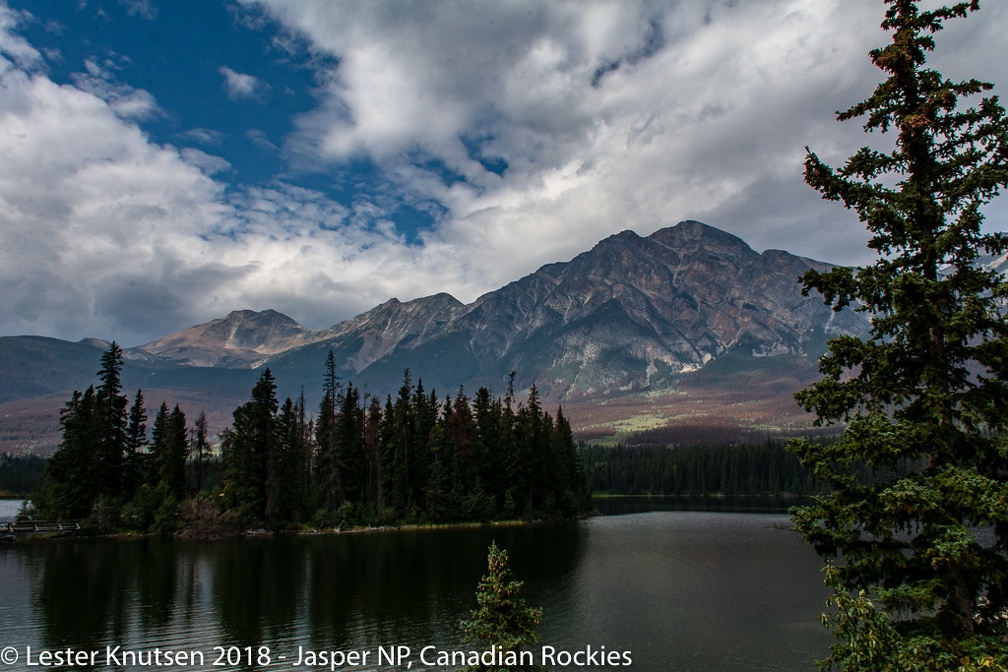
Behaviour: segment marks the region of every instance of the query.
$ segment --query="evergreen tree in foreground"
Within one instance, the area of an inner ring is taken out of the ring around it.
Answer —
[[[819,290],[836,311],[851,305],[872,315],[872,334],[864,341],[848,335],[831,340],[819,367],[825,378],[795,396],[806,409],[815,412],[818,424],[847,423],[842,439],[831,446],[796,441],[790,446],[808,470],[832,485],[832,494],[793,512],[794,524],[821,555],[842,560],[826,569],[836,611],[824,619],[839,640],[822,666],[851,670],[956,670],[981,665],[1005,670],[1008,648],[1008,339],[1005,314],[1008,285],[1001,275],[981,270],[980,255],[1002,255],[1008,248],[1006,235],[981,231],[981,208],[1008,183],[1008,122],[996,96],[985,97],[993,86],[977,81],[953,82],[923,65],[945,20],[964,17],[979,8],[976,0],[924,12],[911,0],[889,0],[883,28],[892,33],[892,43],[871,53],[871,59],[887,76],[868,99],[839,114],[840,121],[864,117],[866,131],[896,134],[892,151],[862,148],[836,171],[808,152],[805,179],[827,199],[844,202],[867,225],[878,260],[868,267],[807,273],[804,291]],[[908,476],[896,477],[898,465],[912,465]]]
[[[461,622],[461,627],[468,640],[481,643],[489,650],[493,645],[498,651],[518,653],[525,647],[538,641],[537,629],[542,617],[542,608],[530,608],[520,594],[523,582],[512,579],[507,552],[498,548],[494,541],[488,549],[488,574],[481,578],[476,591],[478,608],[471,612],[471,620]],[[535,669],[535,666],[511,666],[485,668],[497,670]]]

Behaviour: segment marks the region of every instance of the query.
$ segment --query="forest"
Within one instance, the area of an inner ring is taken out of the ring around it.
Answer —
[[[0,496],[22,497],[26,495],[38,487],[45,469],[46,459],[41,456],[32,454],[20,456],[16,456],[3,452],[0,456]]]
[[[517,404],[511,383],[504,398],[495,398],[483,387],[470,399],[461,387],[453,397],[429,392],[406,371],[398,394],[381,400],[337,379],[331,352],[323,372],[323,399],[316,415],[307,410],[303,396],[279,402],[272,372],[264,369],[247,402],[235,409],[232,424],[218,436],[216,451],[202,413],[190,426],[182,409],[161,403],[148,434],[143,392],[138,389],[131,403],[121,388],[122,349],[113,342],[102,357],[98,384],[74,393],[61,412],[62,442],[47,463],[42,485],[32,496],[31,516],[85,519],[100,529],[173,532],[196,526],[215,529],[324,527],[576,517],[590,510],[590,496],[571,426],[559,408],[554,416],[544,410],[534,386],[525,400]]]
[[[585,446],[581,453],[592,491],[598,494],[652,495],[807,496],[828,492],[828,485],[814,478],[783,445],[769,440],[761,444],[666,446],[624,444],[614,447]]]

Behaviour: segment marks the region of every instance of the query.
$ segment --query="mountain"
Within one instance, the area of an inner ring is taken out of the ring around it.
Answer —
[[[798,277],[811,267],[823,271],[831,266],[776,250],[757,253],[737,237],[698,222],[686,221],[643,238],[630,230],[611,236],[569,262],[550,264],[465,306],[445,293],[404,303],[394,299],[352,320],[306,336],[312,343],[279,354],[268,361],[278,376],[287,371],[297,376],[317,367],[331,347],[343,377],[358,378],[385,390],[397,384],[406,368],[422,374],[425,382],[443,389],[491,383],[501,388],[512,370],[521,389],[535,384],[546,399],[568,400],[666,388],[728,352],[738,349],[749,357],[792,356],[806,358],[820,354],[828,337],[840,333],[865,333],[868,324],[862,315],[849,311],[836,314],[817,297],[802,297]]]
[[[270,356],[307,344],[310,333],[289,317],[274,310],[259,311],[242,310],[231,312],[228,316],[166,336],[131,350],[132,356],[150,355],[155,359],[170,360],[183,364],[202,367],[223,367],[246,366],[254,368],[264,363]]]
[[[151,406],[158,402],[146,393],[152,386],[174,397],[223,404],[244,397],[262,366],[270,366],[284,394],[304,393],[313,403],[321,385],[323,363],[331,349],[341,378],[381,397],[398,389],[406,369],[442,395],[485,385],[502,394],[513,370],[517,391],[536,385],[545,400],[560,401],[582,435],[604,435],[623,430],[660,428],[676,417],[701,429],[718,423],[779,428],[807,426],[807,420],[790,395],[815,377],[815,360],[830,335],[867,332],[865,316],[849,310],[835,314],[818,296],[802,297],[798,277],[810,268],[824,270],[831,265],[773,249],[759,254],[736,236],[692,220],[642,236],[627,230],[609,237],[568,262],[550,264],[466,305],[444,293],[403,302],[393,298],[363,314],[323,330],[308,330],[278,311],[238,311],[128,350],[124,379],[143,388]],[[0,338],[0,374],[17,380],[0,403],[34,407],[31,401],[62,399],[97,370],[101,343],[30,340]],[[225,423],[230,410],[223,406],[215,414]],[[8,444],[0,424],[0,449]],[[60,350],[68,352],[64,373]]]

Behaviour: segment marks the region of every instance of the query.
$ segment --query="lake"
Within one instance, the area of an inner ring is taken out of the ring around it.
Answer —
[[[122,539],[21,542],[0,547],[0,647],[19,661],[2,669],[26,670],[28,647],[37,664],[39,654],[74,663],[73,655],[83,655],[86,669],[142,669],[143,655],[175,655],[173,669],[320,669],[296,664],[308,652],[342,650],[336,669],[443,670],[431,661],[435,650],[465,649],[456,623],[475,607],[474,589],[486,568],[486,549],[492,540],[507,551],[528,603],[544,608],[536,661],[546,645],[556,651],[550,669],[589,669],[592,665],[561,666],[564,654],[587,664],[588,651],[614,653],[634,671],[812,670],[815,659],[824,657],[831,638],[816,622],[826,598],[819,558],[788,529],[787,515],[723,511],[664,510],[600,516],[573,523],[298,536],[263,536],[213,542],[148,539]],[[203,656],[202,664],[181,666],[179,652]],[[378,658],[381,653],[403,653],[401,664]],[[108,646],[112,651],[111,665],[105,665]]]
[[[13,520],[20,510],[24,501],[15,499],[0,499],[0,522],[7,522]]]

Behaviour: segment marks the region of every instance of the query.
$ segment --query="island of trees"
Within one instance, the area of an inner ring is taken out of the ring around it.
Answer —
[[[502,399],[481,388],[472,399],[460,388],[452,398],[426,392],[421,381],[413,383],[408,370],[398,394],[381,400],[337,379],[331,352],[324,370],[323,397],[317,415],[310,416],[303,396],[279,402],[272,371],[264,369],[247,402],[235,409],[232,424],[220,434],[217,450],[213,449],[203,413],[190,426],[182,409],[161,403],[148,434],[148,416],[141,390],[131,400],[122,391],[123,350],[113,342],[102,357],[98,385],[74,393],[61,412],[62,442],[48,462],[42,487],[33,496],[31,514],[39,518],[87,519],[100,529],[214,534],[260,527],[273,529],[320,528],[355,526],[576,517],[590,509],[590,498],[571,427],[560,408],[554,416],[544,410],[535,387],[517,404],[511,383]]]

